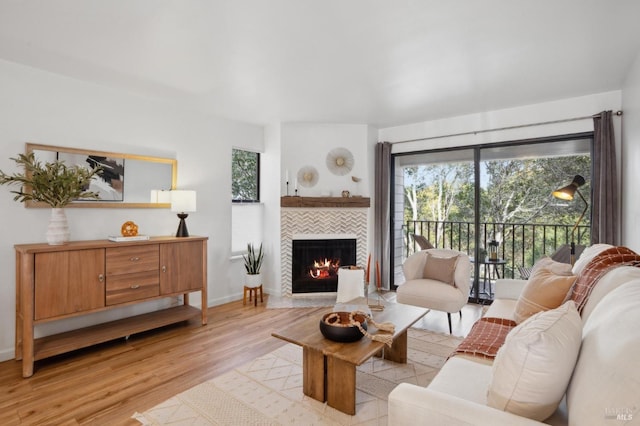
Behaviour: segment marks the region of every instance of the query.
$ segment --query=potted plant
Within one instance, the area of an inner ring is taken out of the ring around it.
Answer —
[[[261,278],[260,271],[264,256],[262,244],[261,243],[257,251],[252,243],[247,243],[247,254],[243,256],[246,272],[246,285],[249,287],[255,287],[261,285]]]
[[[23,173],[7,174],[0,170],[0,184],[20,185],[20,190],[11,191],[15,196],[13,200],[23,202],[42,202],[53,208],[47,234],[48,244],[55,245],[63,244],[69,240],[69,232],[65,213],[63,208],[73,200],[82,199],[99,199],[98,194],[88,190],[90,183],[94,176],[100,175],[102,171],[101,166],[89,169],[78,166],[68,166],[62,161],[47,162],[43,163],[37,160],[33,152],[26,154],[19,154],[18,158],[11,158],[17,165],[23,168]]]

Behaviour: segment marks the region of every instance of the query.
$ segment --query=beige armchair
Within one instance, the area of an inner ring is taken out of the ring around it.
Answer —
[[[471,265],[468,255],[459,251],[444,249],[430,249],[417,252],[407,258],[403,265],[405,280],[397,289],[397,301],[400,303],[423,307],[447,313],[450,333],[452,332],[451,313],[459,312],[461,317],[461,308],[467,303],[470,289],[471,275]]]

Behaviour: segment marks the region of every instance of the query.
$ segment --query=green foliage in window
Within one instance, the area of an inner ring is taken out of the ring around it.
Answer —
[[[244,150],[233,149],[232,154],[232,200],[236,202],[255,202],[259,201],[259,174],[260,158],[258,153]]]

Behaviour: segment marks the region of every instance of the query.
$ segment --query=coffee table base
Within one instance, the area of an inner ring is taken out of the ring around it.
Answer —
[[[321,350],[316,350],[307,346],[303,346],[303,393],[308,396],[322,402],[326,401],[325,392],[326,373],[325,358]]]
[[[374,356],[381,356],[388,360],[400,363],[407,363],[407,330],[428,312],[426,308],[396,303],[385,305],[385,310],[373,314],[378,323],[392,322],[395,326],[392,347],[387,347],[380,342],[362,338],[359,342],[343,343],[327,340],[320,332],[317,318],[312,317],[301,319],[283,330],[271,333],[275,337],[303,347],[303,391],[305,395],[317,400],[350,415],[355,414],[356,400],[356,368]],[[363,298],[353,301],[354,304],[367,303]],[[375,334],[373,330],[368,330]],[[331,312],[328,308],[327,313]]]
[[[323,355],[322,351],[316,350],[307,346],[303,346],[303,390],[304,394],[321,402],[326,402],[330,406],[349,415],[354,415],[356,411],[356,371],[357,365],[340,359],[331,355]],[[381,356],[385,359],[400,363],[407,363],[407,331],[404,331],[393,340],[391,347],[385,347],[375,356]]]

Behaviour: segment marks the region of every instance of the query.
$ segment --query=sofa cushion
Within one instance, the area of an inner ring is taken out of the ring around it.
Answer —
[[[456,356],[448,359],[435,377],[428,386],[430,389],[441,392],[483,405],[486,405],[486,395],[491,376],[491,366]]]
[[[584,324],[599,302],[608,294],[616,288],[634,279],[640,279],[640,268],[633,266],[620,266],[609,271],[599,280],[598,285],[593,288],[588,300],[583,309],[581,316]]]
[[[489,306],[484,316],[485,317],[501,318],[515,321],[514,315],[515,307],[517,300],[512,299],[508,299],[496,298]]]
[[[556,308],[564,302],[571,287],[575,281],[576,277],[571,274],[571,269],[570,265],[556,262],[548,258],[543,261],[537,262],[545,265],[535,267],[516,304],[514,314],[514,318],[517,323],[521,323],[532,315],[538,312]]]
[[[430,279],[443,282],[447,284],[455,286],[454,278],[456,266],[458,260],[458,256],[446,257],[438,257],[431,255],[427,255],[423,273],[423,278]]]
[[[584,250],[579,257],[575,262],[572,268],[572,273],[575,275],[579,275],[587,264],[597,255],[601,252],[605,250],[614,246],[607,244],[595,244],[584,249]]]
[[[580,425],[629,424],[637,424],[640,389],[640,370],[637,365],[640,357],[640,279],[633,279],[612,290],[597,304],[584,324],[582,347],[567,393],[567,402],[572,424]]]
[[[582,322],[573,302],[569,301],[558,308],[537,313],[526,320],[511,331],[496,356],[492,369],[492,377],[487,396],[487,404],[492,407],[536,420],[542,421],[552,415],[557,408],[564,395],[573,371],[580,347],[582,330]]]
[[[615,268],[627,265],[634,266],[640,265],[640,255],[627,247],[619,246],[615,246],[607,249],[597,254],[584,268],[578,277],[572,290],[571,299],[575,302],[579,312],[581,313],[589,298],[590,294],[601,278],[610,271]]]

